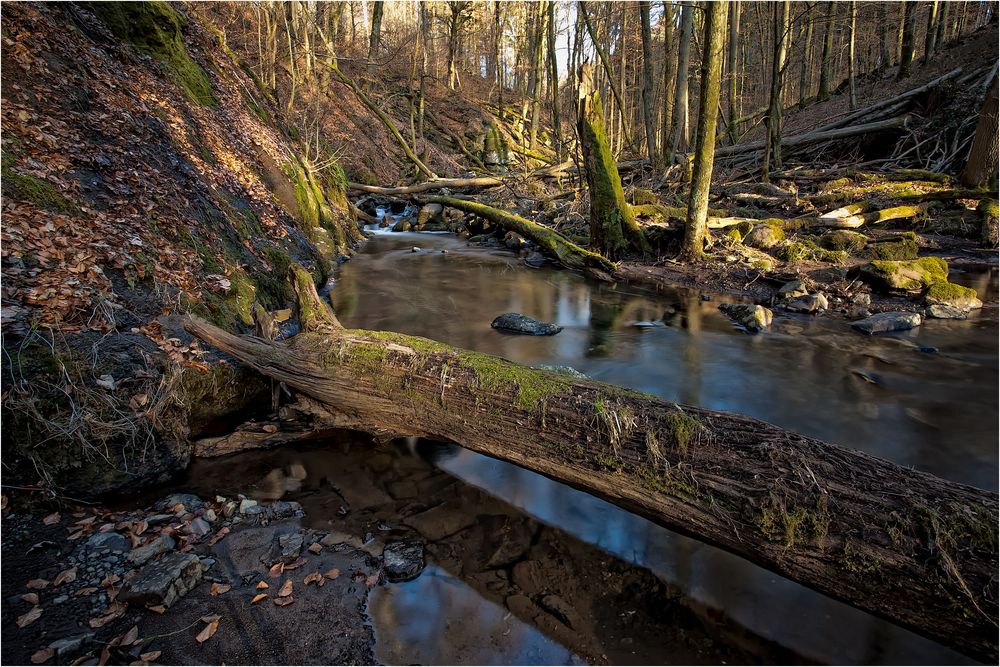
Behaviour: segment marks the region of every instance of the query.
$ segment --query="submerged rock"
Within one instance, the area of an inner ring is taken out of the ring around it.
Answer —
[[[531,251],[524,258],[524,263],[533,268],[538,268],[544,265],[547,261],[544,255],[535,251]]]
[[[721,304],[718,309],[739,325],[751,332],[758,332],[766,328],[771,324],[773,317],[772,311],[760,305],[748,304]]]
[[[906,312],[885,312],[876,314],[862,320],[850,323],[852,327],[862,332],[871,335],[877,333],[908,330],[921,325],[922,319],[918,313]]]
[[[944,304],[932,304],[926,310],[927,317],[938,319],[967,319],[970,311],[953,306]]]
[[[562,331],[563,327],[556,325],[542,322],[518,313],[509,312],[499,316],[492,321],[491,327],[504,332],[526,335],[544,336],[555,335]]]
[[[422,543],[415,541],[405,541],[386,544],[383,553],[386,577],[391,582],[407,581],[416,578],[424,568],[424,548]]]
[[[148,564],[141,569],[123,591],[119,598],[123,602],[151,605],[162,604],[169,607],[194,587],[202,576],[201,562],[195,554],[189,553],[171,552],[159,560]]]

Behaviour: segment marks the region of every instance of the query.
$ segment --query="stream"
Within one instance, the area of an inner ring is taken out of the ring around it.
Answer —
[[[540,475],[449,445],[412,440],[377,449],[355,433],[334,441],[194,462],[181,485],[193,491],[298,500],[306,511],[305,526],[353,531],[369,540],[403,527],[417,531],[427,543],[427,568],[415,580],[375,587],[368,606],[376,637],[375,657],[384,663],[579,664],[602,659],[618,663],[804,662],[897,664],[970,663],[954,651],[805,588],[728,553],[673,532]],[[997,490],[998,381],[997,271],[953,275],[952,280],[976,288],[988,305],[965,321],[931,320],[914,330],[870,338],[852,331],[844,320],[777,312],[770,332],[754,336],[743,333],[718,311],[719,303],[739,299],[678,288],[658,291],[592,282],[570,272],[548,267],[530,269],[510,250],[478,248],[451,234],[377,232],[342,270],[331,290],[337,314],[346,327],[405,332],[524,363],[569,366],[593,378],[650,393],[674,401],[747,414],[795,431],[984,489]],[[489,328],[492,318],[511,310],[565,327],[554,337],[507,336]],[[544,613],[536,614],[530,601],[510,599],[511,585],[524,592],[558,590]]]

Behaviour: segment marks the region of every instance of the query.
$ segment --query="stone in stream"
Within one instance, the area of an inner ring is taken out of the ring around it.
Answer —
[[[926,310],[926,316],[930,318],[939,319],[957,319],[962,320],[967,319],[970,311],[959,308],[951,305],[941,304],[931,304]]]
[[[150,542],[131,551],[128,557],[129,561],[137,565],[141,566],[151,559],[160,554],[173,549],[176,544],[175,540],[171,537],[166,535],[160,535]]]
[[[784,299],[793,299],[799,297],[805,296],[809,293],[804,281],[797,279],[784,284],[778,291],[778,297]]]
[[[754,333],[761,331],[771,325],[773,317],[772,311],[760,305],[748,304],[722,304],[718,308],[731,319],[748,331]]]
[[[399,582],[411,580],[417,577],[424,568],[424,549],[423,544],[417,541],[401,541],[386,544],[383,553],[386,577],[391,582]]]
[[[822,310],[826,310],[830,307],[827,298],[820,292],[815,294],[807,295],[793,299],[786,304],[785,308],[790,311],[804,313],[813,313]]]
[[[162,604],[169,607],[194,587],[202,577],[201,562],[195,554],[189,553],[171,552],[159,560],[145,565],[127,585],[118,599],[124,602],[146,605]]]
[[[303,546],[303,536],[298,532],[281,535],[275,535],[268,551],[260,560],[268,567],[280,562],[287,564],[293,562],[300,556]]]
[[[940,281],[931,285],[924,297],[927,305],[931,307],[938,306],[947,306],[966,313],[974,309],[980,309],[983,305],[977,294],[976,290],[945,281]]]
[[[491,327],[504,332],[524,335],[545,336],[555,335],[562,331],[563,327],[556,325],[542,322],[518,313],[509,312],[499,316],[492,321]]]
[[[93,550],[105,549],[117,553],[123,553],[131,550],[131,543],[125,536],[113,531],[94,534],[87,541],[88,546]]]
[[[922,318],[918,313],[906,312],[883,312],[871,316],[865,319],[851,323],[852,327],[864,333],[871,335],[877,333],[908,330],[921,325]]]
[[[544,265],[547,261],[543,254],[536,251],[531,251],[524,258],[524,263],[533,268],[538,268]]]

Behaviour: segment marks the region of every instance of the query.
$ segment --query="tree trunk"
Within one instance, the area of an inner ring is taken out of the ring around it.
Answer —
[[[829,99],[831,80],[831,69],[833,53],[833,44],[834,26],[836,15],[836,5],[833,1],[829,1],[827,6],[823,44],[820,67],[820,79],[817,98],[819,102]]]
[[[684,4],[681,11],[681,16],[676,78],[674,92],[673,114],[671,132],[671,142],[667,162],[668,166],[673,164],[677,152],[683,152],[688,149],[689,135],[688,80],[691,41],[694,21],[694,10],[691,4]]]
[[[370,35],[368,54],[368,62],[367,67],[369,80],[374,80],[376,72],[376,60],[380,46],[380,40],[383,11],[383,0],[375,0],[372,12],[372,23]]]
[[[774,48],[772,61],[771,84],[767,122],[767,142],[764,155],[762,180],[767,183],[772,162],[777,169],[782,165],[781,148],[784,77],[790,32],[790,0],[774,3],[774,21],[773,26]]]
[[[994,75],[992,84],[986,96],[978,121],[969,157],[960,177],[961,184],[971,187],[979,187],[987,185],[991,180],[996,178],[1000,153],[998,153],[998,77]]]
[[[625,108],[622,96],[619,88],[615,80],[615,76],[606,52],[595,30],[590,17],[588,13],[587,4],[584,0],[580,0],[578,7],[583,19],[589,35],[601,62],[603,70],[606,76],[614,98],[616,106],[620,113],[624,113]],[[625,138],[631,149],[631,141],[627,128],[625,128]]]
[[[578,104],[578,134],[584,162],[590,200],[590,215],[591,247],[612,260],[621,258],[630,246],[646,255],[652,250],[625,199],[617,164],[608,144],[603,121],[603,113],[599,93],[594,88],[591,68],[586,64],[580,77],[580,98]]]
[[[936,42],[937,48],[943,49],[946,45],[947,29],[950,19],[951,2],[944,2],[941,8],[936,33]]]
[[[808,98],[811,87],[812,72],[811,68],[812,64],[812,52],[813,32],[814,22],[812,16],[813,4],[806,5],[804,42],[799,84],[798,99],[799,107],[804,107],[805,103]]]
[[[674,4],[668,0],[663,0],[663,12],[665,24],[664,29],[664,53],[663,100],[663,114],[660,129],[660,152],[661,158],[666,158],[670,152],[671,138],[671,130],[673,125],[674,101],[673,88],[676,76],[676,61],[672,56],[674,37]]]
[[[918,6],[915,2],[902,2],[903,13],[902,22],[902,39],[900,55],[900,63],[897,78],[901,79],[909,77],[911,73],[911,67],[914,55],[915,41],[915,33],[916,17]]]
[[[641,0],[639,6],[641,29],[642,59],[642,84],[641,89],[643,117],[646,137],[647,156],[651,163],[656,165],[660,162],[656,147],[654,97],[655,93],[655,87],[652,56],[652,42],[650,18],[650,0]]]
[[[471,201],[443,196],[432,196],[427,199],[433,203],[437,203],[480,216],[535,243],[545,252],[567,267],[580,270],[596,270],[608,273],[614,271],[614,264],[605,257],[577,246],[557,232],[514,214]]]
[[[558,61],[556,47],[557,20],[556,11],[556,4],[553,0],[548,5],[548,59],[550,74],[550,89],[552,100],[552,141],[556,154],[556,161],[561,162],[565,156],[564,144],[562,136],[560,95]]]
[[[925,52],[923,58],[924,65],[928,63],[935,53],[937,42],[937,27],[939,11],[939,0],[934,0],[931,4],[928,19],[927,31],[925,41]]]
[[[728,90],[729,132],[730,139],[734,143],[738,140],[740,133],[739,123],[736,122],[740,115],[737,101],[739,80],[738,67],[741,4],[741,0],[732,0],[729,4],[730,8],[728,66]]]
[[[997,495],[941,479],[858,452],[800,436],[752,418],[672,403],[644,394],[564,374],[522,367],[509,361],[402,334],[341,329],[325,322],[319,331],[305,330],[288,342],[270,343],[259,338],[234,336],[196,317],[185,320],[187,331],[316,402],[321,424],[370,432],[380,439],[411,435],[452,442],[574,486],[645,518],[729,551],[791,579],[987,661],[997,660]]]
[[[537,5],[537,14],[535,18],[535,28],[531,44],[533,68],[531,73],[530,90],[530,119],[528,148],[534,150],[537,145],[537,138],[540,120],[540,109],[541,105],[544,57],[545,30],[546,18],[545,0],[541,0]]]
[[[885,70],[890,66],[891,62],[889,43],[890,36],[889,27],[889,5],[886,1],[879,4],[879,20],[880,24],[879,29],[880,33],[879,46],[879,64],[878,69],[880,72]]]
[[[881,121],[823,131],[816,131],[794,136],[781,138],[781,148],[790,148],[832,139],[839,139],[904,127],[908,116],[900,116]],[[757,151],[766,150],[766,141],[755,141],[717,149],[715,157],[724,157]]]
[[[850,0],[849,9],[850,16],[849,39],[849,106],[852,111],[857,109],[858,103],[856,91],[856,55],[855,50],[856,36],[857,5],[856,0]]]
[[[728,9],[728,1],[716,0],[706,5],[705,31],[698,124],[691,188],[683,247],[683,257],[690,262],[702,258],[708,212],[708,204],[715,150],[716,128],[719,110],[722,63],[725,46]]]

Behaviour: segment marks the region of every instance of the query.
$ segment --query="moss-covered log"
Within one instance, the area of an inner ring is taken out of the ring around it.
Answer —
[[[927,209],[927,205],[903,205],[874,211],[872,204],[863,202],[849,205],[821,215],[814,225],[819,226],[848,229],[861,227],[867,224],[873,224],[895,220],[916,218],[923,215]]]
[[[326,424],[357,429],[385,438],[409,435],[449,441],[562,481],[655,522],[720,547],[821,592],[909,628],[985,661],[997,658],[997,495],[942,479],[858,452],[802,436],[752,418],[677,404],[648,395],[556,372],[542,371],[421,338],[392,333],[335,328],[300,334],[286,344],[233,335],[193,317],[185,326],[193,334],[325,407]]]
[[[568,267],[583,270],[592,269],[611,273],[615,268],[614,263],[601,255],[589,251],[576,245],[557,232],[519,216],[479,203],[457,198],[441,196],[431,196],[427,200],[480,216],[537,244],[547,253]]]

